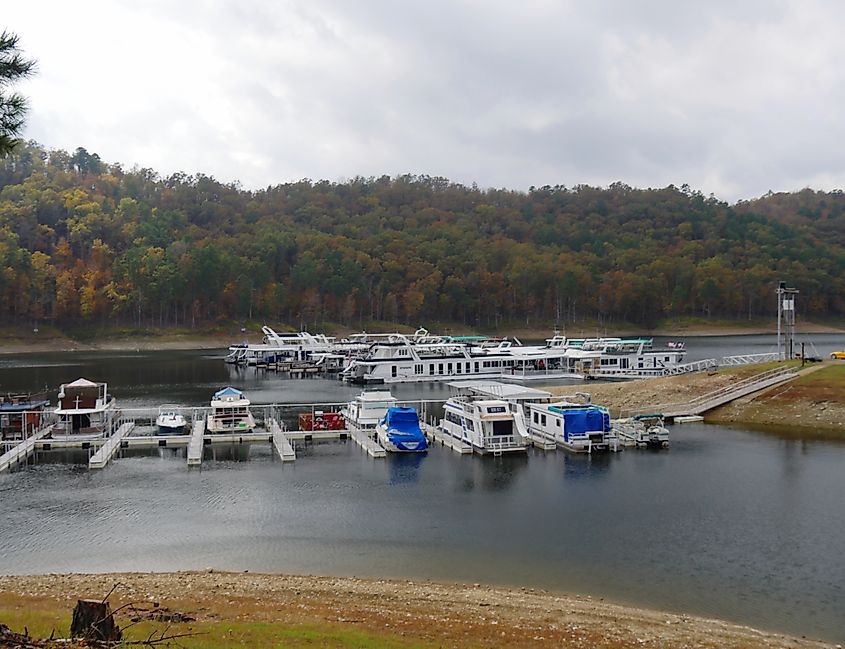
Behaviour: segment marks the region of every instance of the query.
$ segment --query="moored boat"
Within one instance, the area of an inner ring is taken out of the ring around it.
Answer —
[[[43,425],[49,404],[46,393],[41,394],[12,394],[0,396],[0,440],[18,440],[26,437]]]
[[[439,427],[442,432],[460,441],[472,446],[474,453],[498,455],[511,452],[526,452],[528,447],[528,431],[521,413],[512,409],[507,401],[480,396],[461,394],[449,398],[444,405],[444,416]]]
[[[108,393],[107,383],[97,383],[81,378],[70,383],[61,385],[58,394],[58,407],[53,411],[59,420],[52,429],[51,438],[58,440],[95,440],[112,435],[117,418],[116,400]]]
[[[420,427],[419,417],[416,410],[411,407],[390,407],[383,418],[379,422],[376,427],[376,436],[379,443],[389,452],[423,452],[428,450],[428,444],[426,438]]]
[[[616,429],[619,437],[630,445],[635,445],[639,447],[664,448],[669,448],[669,432],[664,423],[664,415],[657,412],[637,415],[631,418],[616,422]]]
[[[387,413],[388,409],[395,406],[397,401],[388,390],[374,390],[363,392],[345,406],[341,412],[348,428],[363,432],[369,436],[373,435],[379,422]]]
[[[532,433],[555,443],[567,450],[578,453],[588,453],[610,451],[616,452],[619,448],[618,438],[612,426],[609,412],[607,408],[577,399],[565,399],[551,403],[537,403],[527,404],[529,427]]]
[[[171,404],[165,404],[159,407],[159,413],[156,420],[157,432],[160,435],[181,435],[186,433],[186,420],[184,416],[180,411],[179,406]]]
[[[243,392],[232,387],[226,387],[215,393],[211,400],[211,412],[207,418],[206,430],[210,433],[249,433],[255,428],[255,421],[249,409],[250,401],[245,397]]]

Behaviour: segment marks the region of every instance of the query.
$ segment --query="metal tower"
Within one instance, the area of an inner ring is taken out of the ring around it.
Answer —
[[[787,287],[785,282],[780,282],[776,291],[778,298],[778,323],[777,336],[778,354],[781,360],[786,360],[794,357],[795,343],[795,295],[800,292],[796,289]]]

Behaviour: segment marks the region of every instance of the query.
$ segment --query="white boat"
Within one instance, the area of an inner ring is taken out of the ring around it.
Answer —
[[[619,450],[619,440],[613,428],[608,408],[589,403],[589,395],[579,394],[570,398],[565,397],[552,403],[526,403],[529,430],[535,435],[553,442],[559,446],[576,453],[589,453]]]
[[[92,382],[82,377],[71,383],[61,384],[58,395],[58,406],[53,413],[59,418],[52,430],[51,437],[57,440],[95,440],[112,435],[118,415],[115,402],[109,393],[107,384]]]
[[[181,413],[179,406],[171,404],[165,404],[159,407],[159,413],[156,421],[157,431],[159,435],[181,435],[186,433],[186,419]]]
[[[630,378],[660,376],[677,371],[686,353],[682,343],[674,343],[665,347],[655,347],[651,338],[626,339],[616,338],[569,339],[560,334],[548,339],[544,345],[524,346],[516,340],[512,341],[475,336],[452,337],[448,336],[433,336],[421,328],[412,336],[392,334],[375,342],[365,355],[351,359],[340,375],[342,379],[355,383],[383,383],[441,381],[452,381],[464,379],[483,379],[520,381],[578,378]]]
[[[329,337],[322,334],[312,334],[308,332],[278,333],[268,326],[262,326],[263,339],[262,343],[254,344],[247,343],[230,346],[225,359],[227,363],[254,365],[266,359],[270,359],[274,362],[308,362],[316,360],[316,355],[331,353],[335,345],[334,338]]]
[[[478,395],[460,394],[449,398],[444,405],[444,416],[439,427],[442,432],[456,439],[472,446],[474,453],[498,455],[509,452],[526,452],[528,445],[528,431],[521,412],[514,411],[507,401]]]
[[[664,423],[664,416],[660,413],[651,413],[638,415],[630,418],[620,419],[614,422],[614,428],[618,436],[624,444],[632,446],[658,448],[669,448],[669,432]]]
[[[341,413],[348,428],[360,431],[372,437],[379,422],[386,415],[389,408],[396,406],[397,401],[388,390],[375,390],[373,391],[364,391],[342,409]]]
[[[461,337],[433,336],[424,329],[420,329],[412,336],[393,334],[372,344],[366,355],[351,360],[341,373],[340,378],[353,383],[381,383],[451,381],[465,377],[499,378],[518,361],[510,351],[511,341],[478,337]]]
[[[417,411],[411,407],[390,407],[383,418],[379,422],[376,427],[376,437],[381,446],[390,452],[425,452],[428,448],[428,442],[421,428]]]
[[[244,433],[251,432],[255,427],[255,421],[249,409],[250,401],[245,397],[243,392],[232,387],[227,387],[215,393],[211,400],[211,412],[207,418],[206,430],[210,433]]]

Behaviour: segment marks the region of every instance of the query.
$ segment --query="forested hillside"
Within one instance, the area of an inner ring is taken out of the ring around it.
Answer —
[[[253,319],[297,324],[330,321],[354,327],[374,319],[419,325],[436,320],[493,328],[503,320],[565,323],[597,318],[606,323],[627,321],[649,326],[667,316],[772,317],[776,282],[781,279],[801,289],[801,312],[810,315],[845,315],[845,201],[842,192],[777,194],[731,206],[685,187],[641,190],[618,184],[602,189],[585,186],[532,188],[526,192],[465,187],[434,176],[360,178],[338,183],[304,180],[250,192],[203,175],[160,177],[153,169],[126,170],[85,151],[47,151],[32,142],[0,162],[0,312],[7,322],[99,323],[109,321],[141,326],[199,326],[221,319]]]

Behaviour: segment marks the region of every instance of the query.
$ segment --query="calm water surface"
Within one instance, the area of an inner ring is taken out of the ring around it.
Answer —
[[[520,585],[589,594],[640,605],[724,618],[755,626],[837,641],[845,641],[845,506],[845,444],[798,441],[721,426],[690,425],[672,427],[672,448],[662,453],[627,450],[612,456],[581,457],[559,452],[500,458],[462,457],[438,447],[423,456],[371,460],[352,442],[327,442],[298,446],[296,463],[283,465],[265,444],[243,449],[216,449],[200,471],[187,471],[183,451],[132,452],[98,473],[86,470],[87,455],[44,452],[35,464],[0,479],[0,574],[72,571],[165,570],[213,567],[232,570],[418,578]],[[255,402],[344,401],[359,390],[323,379],[294,380],[225,366],[214,352],[170,352],[130,354],[46,354],[0,358],[0,391],[50,387],[81,376],[107,381],[120,404],[144,406],[170,401],[205,406],[212,391],[228,383],[243,387]],[[441,386],[398,386],[393,392],[402,399],[445,398]]]

